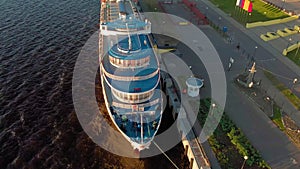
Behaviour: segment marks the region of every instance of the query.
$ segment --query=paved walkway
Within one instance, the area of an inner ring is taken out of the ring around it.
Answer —
[[[227,47],[230,45],[224,45],[224,42],[220,41],[220,37],[217,35],[212,35],[212,30],[203,30],[210,38],[215,45],[217,49],[226,55],[232,56],[236,61],[233,66],[231,71],[227,73],[228,87],[227,102],[225,110],[230,117],[245,134],[253,145],[256,148],[260,151],[264,159],[274,168],[295,168],[290,159],[292,158],[298,161],[300,160],[300,152],[294,144],[290,142],[287,136],[279,130],[262,110],[252,101],[245,95],[234,85],[233,80],[236,75],[241,73],[247,60],[241,57],[237,51],[233,52],[232,48]],[[224,47],[220,48],[223,42]]]
[[[174,55],[170,53],[166,53],[163,57],[159,59],[162,65],[161,66],[162,70],[163,70],[176,75],[176,77],[182,76],[186,76],[187,77],[191,76],[191,72],[186,70],[187,69],[180,69],[176,68],[176,65],[181,65],[183,61],[176,57],[174,60]],[[176,29],[174,29],[174,24],[178,23],[178,21],[173,21],[172,19],[171,21],[169,17],[166,17],[162,18],[156,18],[150,19],[152,23],[152,29],[160,29],[160,28],[164,31],[167,31],[172,34],[179,39],[180,39],[180,35],[176,35],[178,33]],[[221,169],[217,159],[216,159],[215,155],[210,146],[208,142],[207,141],[201,144],[210,163],[212,169]],[[201,127],[197,119],[193,127],[194,128],[196,133],[198,136],[201,130]],[[148,10],[147,6],[144,6],[144,4],[141,4],[143,9],[146,11]],[[206,88],[205,91],[209,92],[209,88]],[[165,42],[163,39],[160,39],[160,42],[164,41]],[[186,71],[181,71],[181,70],[185,70]],[[185,98],[188,96],[184,96]],[[184,104],[188,105],[187,103]],[[209,93],[208,94],[205,95],[209,95]]]
[[[277,39],[271,40],[263,43],[271,44],[269,45],[272,47],[280,53],[282,53],[283,49],[287,48],[287,46],[298,43],[296,42],[299,41],[300,41],[300,34],[295,34],[285,37],[281,37]],[[265,34],[268,32],[277,32],[277,30],[282,30],[285,28],[291,28],[293,29],[295,25],[300,25],[300,20],[295,20],[290,22],[279,24],[261,27],[251,28],[250,30],[255,33],[255,34],[258,38],[261,34]],[[292,40],[289,40],[290,39]]]
[[[241,58],[240,53],[234,51],[234,46],[224,43],[224,41],[220,35],[210,28],[206,27],[200,27],[210,39],[217,49],[220,55],[224,65],[227,65],[229,56],[233,56],[236,61],[231,71],[227,73],[228,87],[228,93],[227,98],[226,111],[233,120],[242,130],[246,135],[254,146],[256,148],[260,151],[265,160],[274,168],[295,168],[300,167],[299,164],[293,164],[294,158],[298,162],[300,162],[300,152],[295,145],[291,143],[287,136],[279,130],[267,116],[267,115],[258,108],[256,104],[252,102],[243,94],[240,91],[232,82],[233,78],[244,70],[244,67],[248,61],[246,57]],[[256,51],[258,56],[257,60],[270,60],[266,63],[273,64],[271,68],[275,69],[279,67],[288,75],[292,71],[275,58],[267,51],[248,35],[252,33],[250,32],[237,23],[218,9],[210,9],[214,6],[207,1],[203,0],[202,2],[206,2],[210,12],[206,13],[209,18],[211,17],[220,22],[219,24],[225,24],[231,31],[235,37],[235,41],[245,45],[245,49],[249,51],[253,50],[256,45],[260,48]],[[186,54],[186,52],[181,52],[184,54],[182,58],[186,61],[187,64],[191,65],[196,62],[190,54]],[[192,69],[198,74],[204,73],[196,69]],[[187,15],[185,11],[176,15]],[[173,5],[172,11],[176,11],[176,5]],[[206,6],[202,4],[205,10]],[[218,17],[222,17],[221,21]]]
[[[220,24],[228,27],[229,31],[235,42],[235,44],[239,43],[241,47],[240,53],[243,50],[248,51],[249,56],[254,56],[257,62],[258,66],[268,70],[276,74],[285,77],[283,78],[279,77],[278,79],[288,87],[292,86],[292,82],[295,77],[299,79],[300,75],[300,67],[296,65],[291,61],[285,57],[281,54],[280,50],[286,43],[278,43],[278,45],[271,45],[261,40],[257,32],[260,28],[252,29],[246,29],[232,18],[216,7],[211,3],[207,0],[202,0],[198,3],[198,7],[203,10],[206,10],[206,7],[208,7],[207,17],[215,23],[220,22]],[[300,113],[278,90],[271,86],[270,95],[272,96],[276,95],[276,98],[280,105],[284,104],[284,111],[290,114],[295,114],[292,117],[294,121],[300,122]],[[300,94],[298,90],[294,90],[294,93],[300,97]],[[264,80],[265,78],[264,83],[269,83],[265,77],[261,76]],[[292,25],[299,22],[298,20],[290,24]],[[261,29],[266,29],[265,27],[261,27]],[[223,18],[219,21],[219,17]],[[259,47],[255,50],[255,46]],[[270,86],[264,85],[268,88]],[[298,84],[294,86],[299,87]]]
[[[180,78],[184,77],[186,79],[192,75],[192,73],[183,60],[171,53],[167,53],[162,55],[162,68],[166,68],[164,69],[173,76],[171,77],[177,80],[176,81],[180,83],[181,82]],[[191,128],[190,124],[191,120],[195,120],[197,117],[199,106],[200,105],[191,105],[191,101],[193,103],[199,103],[200,98],[193,98],[189,97],[186,93],[181,95],[182,104],[184,109],[179,113],[186,112],[190,112],[186,115],[187,114],[181,115],[184,117],[178,117],[179,119],[182,118],[184,119],[180,119],[183,121],[188,120],[184,123],[190,128]],[[206,155],[210,162],[211,166],[211,168],[216,169],[221,169],[215,156],[208,142],[205,142],[201,144],[203,149],[204,149]],[[199,135],[202,129],[198,120],[196,120],[194,125],[193,123],[193,131],[196,136],[200,136]],[[185,88],[182,84],[178,84],[182,89]],[[189,131],[184,131],[187,132]]]

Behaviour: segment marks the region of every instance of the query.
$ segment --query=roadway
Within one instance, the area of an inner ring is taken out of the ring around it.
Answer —
[[[263,41],[259,38],[258,30],[260,28],[248,29],[241,25],[207,0],[198,0],[197,3],[197,7],[205,13],[208,18],[216,24],[228,27],[228,33],[233,40],[233,45],[240,44],[241,50],[245,50],[249,56],[254,56],[259,69],[265,69],[274,73],[281,82],[288,88],[293,89],[293,93],[300,97],[300,84],[293,85],[293,79],[295,78],[300,79],[300,67],[295,64],[290,60],[282,55],[282,46],[286,46],[287,42],[282,42],[278,44],[267,43]],[[283,94],[276,89],[273,89],[269,91],[270,96],[276,96],[276,98],[272,98],[280,105],[284,105],[283,109],[300,127],[300,112],[290,103],[288,99],[282,95]],[[265,90],[268,90],[274,86],[270,87],[265,85]],[[261,77],[265,81],[269,81],[265,77]],[[278,25],[273,25],[269,27],[278,27]],[[292,22],[297,23],[300,21],[298,20]],[[262,29],[266,29],[266,27],[261,27]],[[282,25],[286,25],[286,23]]]
[[[228,64],[229,57],[233,57],[235,61],[232,71],[226,72],[227,84],[227,101],[225,110],[230,117],[249,139],[253,146],[257,149],[272,168],[295,168],[300,167],[300,150],[290,141],[288,137],[277,128],[267,116],[264,112],[263,112],[234,86],[233,82],[233,78],[244,70],[248,62],[245,57],[241,57],[239,53],[235,51],[235,46],[226,42],[221,35],[211,28],[207,26],[200,26],[201,30],[205,33],[214,45],[219,54],[225,68]],[[253,55],[258,62],[258,64],[275,73],[292,78],[297,76],[297,71],[296,73],[276,58],[267,50],[247,35],[244,33],[245,29],[232,24],[226,20],[226,16],[220,15],[214,11],[209,9],[206,14],[208,18],[213,20],[221,25],[227,26],[235,41],[240,43],[242,47],[252,55]],[[192,66],[192,70],[196,75],[200,75],[204,78],[206,82],[209,81],[206,72],[201,65],[197,56],[184,46],[179,45],[178,50],[183,54],[182,58],[187,64]],[[181,5],[173,4],[166,8],[169,13],[189,19],[192,17],[188,10]],[[183,33],[187,26],[179,26],[175,20],[171,25],[177,29],[181,36],[186,36]],[[290,84],[284,79],[280,79],[287,85]],[[209,94],[210,93],[204,90],[210,90],[208,87],[203,90]],[[258,47],[255,52],[255,46]],[[204,6],[204,10],[206,10],[206,6]],[[258,61],[266,61],[260,63]],[[179,14],[178,11],[182,11]],[[196,3],[201,3],[200,1]]]

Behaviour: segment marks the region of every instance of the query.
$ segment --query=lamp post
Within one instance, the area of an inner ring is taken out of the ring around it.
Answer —
[[[213,102],[212,107],[215,108],[216,106],[215,102],[214,104]]]
[[[291,88],[291,91],[293,91],[294,85],[297,83],[298,79],[296,78],[294,78],[293,81]]]
[[[247,14],[246,20],[246,24],[247,24],[249,19],[248,20],[248,16]],[[251,20],[251,17],[252,13],[250,11],[249,16]]]
[[[208,17],[208,7],[206,5],[206,7],[205,10],[206,8],[205,12],[205,16]]]
[[[299,43],[298,45],[299,41],[297,41],[296,45],[297,43],[297,49],[294,57],[296,60],[297,53],[298,55],[299,47]]]
[[[165,33],[165,23],[167,22],[163,21],[162,23],[163,29],[163,33]]]
[[[241,169],[243,169],[246,161],[248,158],[248,156],[244,156],[244,161],[242,166]]]
[[[254,52],[253,56],[255,57],[256,51],[258,47],[259,46],[255,46]]]
[[[288,40],[288,44],[286,48],[286,51],[290,45],[290,44],[292,40],[292,38],[289,38]]]
[[[256,53],[258,46],[255,46],[253,54],[253,57],[251,59],[252,62],[254,62]]]
[[[285,0],[282,0],[282,4],[281,8],[283,11],[284,3],[285,5]]]
[[[218,19],[218,29],[219,31],[220,23],[222,18],[220,16]]]
[[[214,110],[216,106],[216,104],[214,103],[212,103],[212,115],[214,115]]]

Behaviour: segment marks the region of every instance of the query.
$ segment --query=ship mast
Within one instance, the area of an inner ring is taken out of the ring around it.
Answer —
[[[128,38],[129,50],[133,49],[132,48],[131,38],[130,35],[128,25],[128,23],[126,23],[127,32],[128,34]]]

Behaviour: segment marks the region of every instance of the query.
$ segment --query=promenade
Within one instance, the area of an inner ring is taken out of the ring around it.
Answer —
[[[227,102],[225,110],[233,121],[241,128],[250,141],[259,151],[265,160],[270,164],[272,168],[295,168],[299,167],[300,157],[300,150],[290,141],[288,137],[277,128],[265,113],[236,87],[233,82],[234,77],[243,72],[248,62],[247,57],[241,56],[241,53],[235,50],[235,46],[238,42],[244,50],[253,55],[256,45],[258,48],[256,52],[255,59],[258,63],[268,69],[277,73],[291,78],[299,76],[299,68],[292,69],[287,62],[279,53],[269,46],[264,45],[258,36],[253,36],[253,32],[245,28],[208,1],[204,0],[199,1],[195,1],[200,9],[203,8],[204,12],[208,6],[206,13],[207,17],[214,22],[220,25],[228,27],[229,32],[234,40],[232,44],[230,44],[219,34],[217,34],[215,30],[207,26],[199,26],[202,31],[207,35],[216,48],[220,55],[224,68],[228,65],[229,57],[233,57],[235,62],[231,71],[226,73],[228,89]],[[188,19],[193,17],[185,7],[181,4],[174,4],[172,5],[165,5],[167,12]],[[182,58],[188,65],[195,65],[195,60],[191,59],[198,56],[191,56],[184,48],[179,46],[179,49],[183,55]],[[201,75],[206,74],[201,70],[197,69],[196,66],[192,66],[194,74]],[[281,98],[286,104],[285,108],[292,106],[288,106],[288,101],[282,96],[277,95],[277,99]],[[176,25],[171,26],[176,26],[179,30],[184,26]],[[204,75],[205,81],[209,81],[208,77]],[[282,80],[287,84],[290,82]],[[300,114],[297,112],[292,112],[295,114]],[[176,11],[184,11],[180,13]],[[268,87],[266,84],[262,86]],[[293,117],[298,119],[298,116]]]
[[[203,0],[197,1],[199,9],[203,11],[208,9],[207,16],[212,22],[216,23],[220,22],[220,25],[228,27],[229,34],[233,40],[233,46],[239,43],[241,47],[240,51],[244,50],[251,56],[255,55],[254,57],[259,68],[270,71],[277,75],[280,75],[279,80],[288,87],[291,87],[294,77],[299,79],[300,75],[300,67],[296,65],[290,60],[282,55],[282,50],[288,45],[286,38],[279,39],[279,42],[275,41],[270,43],[266,43],[261,39],[259,37],[262,32],[266,32],[268,30],[274,30],[278,28],[282,28],[291,26],[300,23],[300,21],[298,20],[283,24],[270,26],[266,27],[259,27],[251,29],[247,29],[240,24],[232,18],[226,14],[207,0]],[[262,80],[263,87],[268,90],[270,96],[276,96],[275,101],[280,105],[284,105],[284,110],[300,127],[300,113],[281,92],[271,85],[264,85],[264,83],[269,84],[268,79],[263,76],[259,76]],[[296,84],[293,91],[298,97],[300,96],[299,87],[300,89],[300,84]],[[295,39],[299,38],[300,40],[300,35],[295,35]],[[222,17],[221,21],[219,18]],[[241,56],[241,53],[238,55]]]

